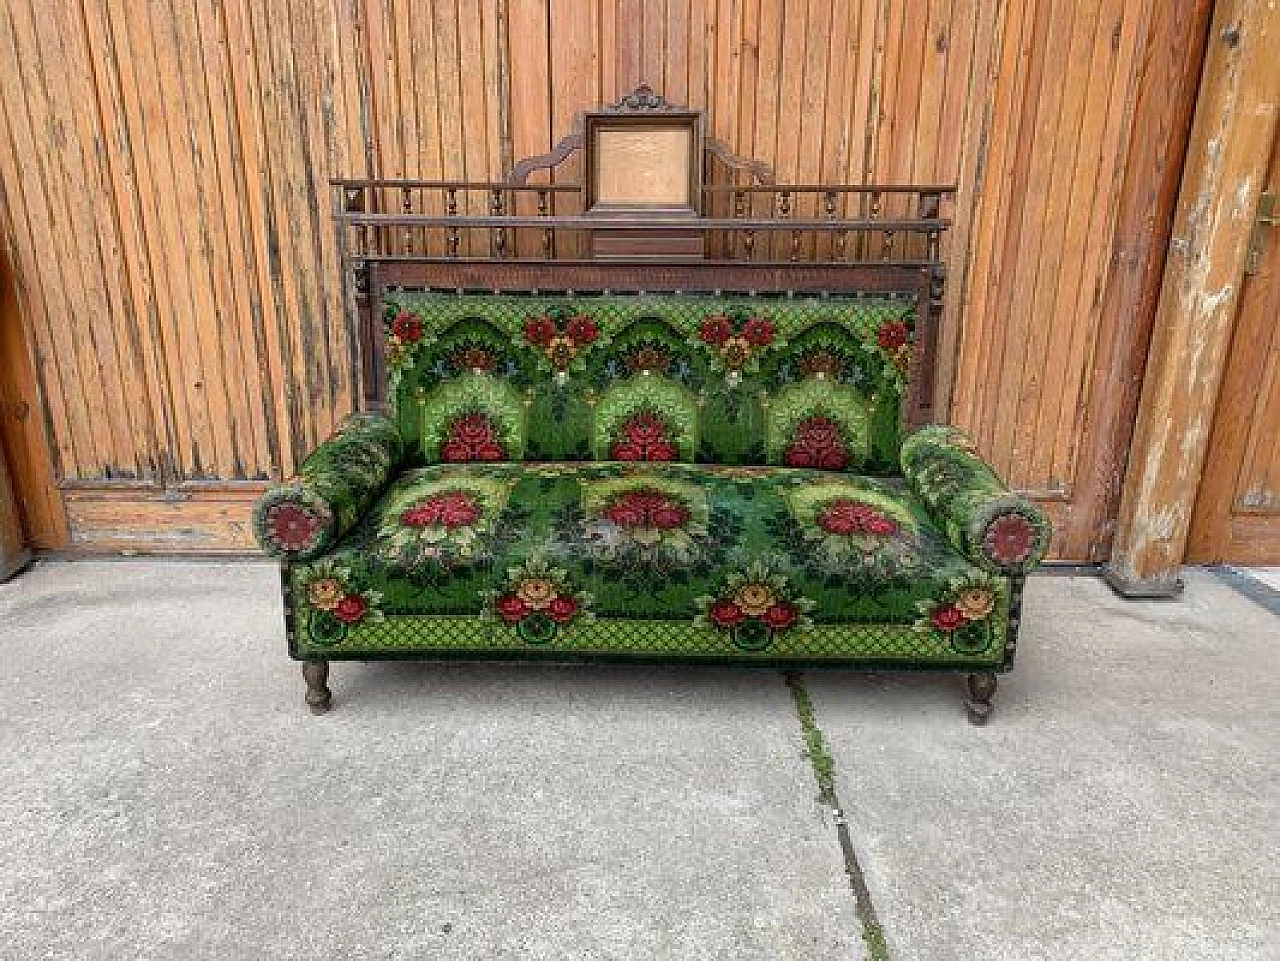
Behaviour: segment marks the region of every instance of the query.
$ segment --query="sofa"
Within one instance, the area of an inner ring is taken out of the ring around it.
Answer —
[[[288,650],[304,666],[307,702],[316,713],[329,708],[328,662],[388,658],[654,662],[948,671],[966,676],[968,716],[982,722],[990,712],[996,676],[1013,664],[1024,578],[1044,555],[1052,532],[1039,508],[1008,489],[960,429],[938,424],[907,431],[903,414],[918,333],[916,300],[885,295],[771,296],[740,294],[509,293],[392,289],[378,299],[388,404],[385,413],[354,413],[300,465],[296,476],[267,490],[255,507],[254,530],[262,549],[280,558]]]

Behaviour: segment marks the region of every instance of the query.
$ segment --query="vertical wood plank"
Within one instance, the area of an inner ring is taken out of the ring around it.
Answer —
[[[647,4],[644,0],[615,0],[616,15],[617,73],[616,77],[617,89],[620,95],[632,90],[640,83],[646,80],[645,73],[646,65],[641,56],[645,41],[644,27]]]
[[[551,48],[558,52],[550,66],[550,130],[555,137],[572,129],[577,114],[600,103],[600,93],[597,85],[599,74],[596,52],[599,46],[599,25],[595,16],[596,4],[593,0],[553,0],[550,6],[549,41]],[[554,171],[552,182],[575,184],[580,182],[584,174],[581,155],[577,153]],[[582,237],[563,237],[557,252],[565,256],[587,256],[587,247]],[[562,198],[558,209],[564,213],[580,213],[577,208],[570,210]]]
[[[14,222],[16,211],[0,177],[0,370],[6,373],[0,380],[0,450],[9,466],[17,508],[27,543],[38,549],[62,549],[69,540],[65,508],[57,486],[52,444],[48,435],[47,410],[42,398],[30,336],[22,317],[31,311],[34,299],[29,292],[20,298],[16,275],[11,268],[17,237]]]
[[[232,105],[236,138],[235,154],[238,158],[239,190],[243,198],[247,250],[251,259],[251,303],[255,305],[253,342],[266,377],[269,396],[265,404],[272,441],[271,475],[289,476],[306,451],[303,421],[298,410],[298,395],[291,377],[291,348],[283,308],[277,242],[278,233],[270,200],[270,149],[264,120],[261,71],[249,0],[229,0],[222,8],[228,40],[230,81],[234,96]]]
[[[17,265],[21,276],[41,275],[43,298],[48,305],[36,330],[47,394],[55,408],[60,435],[59,464],[62,476],[96,475],[106,454],[90,425],[101,421],[104,402],[96,370],[83,368],[83,329],[67,319],[84,316],[83,297],[69,254],[74,245],[61,225],[62,187],[57,127],[51,120],[30,8],[18,4],[0,25],[0,95],[4,95],[10,142],[8,171],[14,195],[23,197],[32,244],[27,257]]]
[[[1004,6],[980,3],[975,0],[955,0],[953,18],[968,21],[972,38],[968,58],[958,56],[955,38],[948,52],[947,91],[939,149],[939,182],[961,184],[961,191],[953,203],[954,225],[943,238],[942,253],[949,272],[944,292],[943,324],[939,333],[934,408],[943,417],[952,407],[962,329],[966,326],[965,310],[973,250],[971,240],[977,206],[984,189],[985,162],[992,115],[995,80],[991,71],[992,58],[998,56]]]
[[[45,362],[34,366],[44,394],[44,412],[52,427],[53,450],[48,451],[57,476],[75,475],[78,465],[76,441],[78,419],[73,415],[81,400],[64,392],[63,385],[68,382],[69,352],[52,348],[55,336],[66,336],[53,321],[64,293],[61,284],[59,263],[51,257],[53,237],[39,156],[31,141],[29,110],[25,99],[23,79],[17,65],[15,30],[11,18],[8,24],[0,22],[0,94],[5,108],[0,110],[0,170],[5,182],[7,236],[15,285],[19,284],[23,293],[25,325],[31,339],[32,357],[38,349],[46,350]]]
[[[1280,10],[1266,0],[1228,0],[1216,6],[1210,44],[1178,204],[1171,254],[1166,268],[1134,435],[1136,453],[1126,474],[1108,580],[1116,590],[1128,596],[1168,595],[1179,590],[1179,575],[1233,326],[1254,210],[1271,157],[1280,106],[1280,73],[1274,69],[1274,46],[1280,38]]]
[[[1089,415],[1078,438],[1072,438],[1080,454],[1073,499],[1064,519],[1063,551],[1069,556],[1105,561],[1109,554],[1124,466],[1130,450],[1130,440],[1155,306],[1159,292],[1183,161],[1197,95],[1213,0],[1198,0],[1188,5],[1152,4],[1133,100],[1129,149],[1123,163],[1111,257],[1106,261],[1106,280],[1100,283],[1099,323],[1092,351],[1094,362],[1076,406],[1088,406]],[[1077,415],[1064,404],[1059,418]]]
[[[1009,4],[1006,21],[1002,25],[999,52],[993,64],[993,79],[997,81],[992,96],[990,135],[985,142],[985,156],[971,247],[966,287],[969,302],[964,312],[965,326],[960,344],[955,396],[952,407],[952,420],[973,433],[989,451],[989,438],[983,429],[983,399],[979,391],[996,377],[991,368],[996,310],[989,302],[998,290],[1004,260],[996,253],[1007,230],[1010,209],[1015,210],[1013,164],[1020,133],[1027,62],[1031,55],[1036,0]]]
[[[513,151],[517,159],[546,152],[552,145],[552,139],[558,132],[551,128],[551,82],[548,50],[550,25],[546,5],[532,0],[510,0],[507,10],[510,45],[511,102],[510,109]],[[522,256],[534,256],[541,248],[541,241],[529,232],[523,232],[517,249]]]

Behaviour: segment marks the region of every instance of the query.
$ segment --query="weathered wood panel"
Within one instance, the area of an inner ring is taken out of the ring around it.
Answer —
[[[1264,246],[1254,274],[1245,277],[1235,327],[1209,444],[1204,476],[1193,513],[1188,554],[1195,561],[1220,561],[1228,559],[1255,564],[1280,564],[1280,229],[1273,226],[1262,233]],[[1271,166],[1263,187],[1274,194],[1280,190],[1280,137],[1273,136]]]
[[[1115,514],[1122,487],[1157,299],[1159,294],[1189,132],[1196,101],[1213,0],[1196,0],[1186,4],[1159,4],[1153,9],[1150,35],[1134,104],[1131,136],[1106,281],[1102,286],[1101,315],[1093,351],[1095,363],[1087,388],[1088,418],[1084,418],[1077,443],[1080,459],[1076,474],[1079,489],[1092,492],[1066,504],[1061,517],[1066,545],[1079,556],[1095,560],[1107,559],[1115,528]]]
[[[1181,143],[1179,124],[1140,105],[1151,79],[1192,71],[1197,53],[1156,0],[927,0],[640,2],[633,0],[457,0],[228,0],[185,6],[150,0],[56,0],[57,18],[38,0],[12,0],[0,27],[0,177],[12,205],[2,227],[11,239],[58,477],[79,492],[133,484],[140,502],[191,481],[260,483],[292,466],[360,396],[358,345],[347,320],[325,185],[331,175],[497,178],[519,157],[546,151],[578,113],[648,81],[671,99],[707,108],[711,133],[735,151],[773,164],[781,180],[958,182],[946,250],[950,274],[937,399],[1016,483],[1046,500],[1060,525],[1059,555],[1097,559],[1114,491],[1095,466],[1115,460],[1125,432],[1112,429],[1123,393],[1098,387],[1096,372],[1122,366],[1131,378],[1139,354],[1118,331],[1143,324],[1135,286],[1115,304],[1117,216],[1151,170],[1133,161],[1151,144]],[[71,520],[84,533],[107,514],[75,510]],[[438,213],[439,198],[413,197],[413,209]]]
[[[0,442],[0,582],[7,580],[25,565],[30,556],[22,515],[5,444]],[[0,248],[0,370],[8,364],[21,365],[24,383],[29,389],[32,384],[31,369],[25,349],[16,300],[2,245]],[[32,419],[36,408],[30,401],[6,390],[4,384],[0,382],[0,421],[12,421],[16,427]],[[0,195],[0,207],[4,197]]]
[[[1268,177],[1280,112],[1280,71],[1275,70],[1274,47],[1280,36],[1280,11],[1269,0],[1223,0],[1215,6],[1213,27],[1188,154],[1134,436],[1135,448],[1125,482],[1108,578],[1117,591],[1131,596],[1175,593],[1210,443],[1213,422],[1240,305],[1247,251],[1259,198]],[[1250,342],[1269,347],[1276,317],[1268,314],[1262,332],[1253,334]]]
[[[15,247],[14,237],[6,236],[0,244],[0,373],[0,450],[6,459],[13,493],[27,543],[53,548],[65,547],[69,536],[65,512],[56,486],[53,453],[46,428],[46,420],[37,382],[30,332],[25,328],[18,290],[8,251]],[[7,207],[0,182],[0,212]]]

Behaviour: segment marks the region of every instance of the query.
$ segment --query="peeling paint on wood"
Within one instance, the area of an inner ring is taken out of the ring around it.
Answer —
[[[1280,72],[1274,69],[1274,48],[1280,40],[1280,12],[1268,0],[1219,0],[1212,37],[1229,25],[1239,25],[1236,43],[1211,42],[1184,175],[1176,237],[1183,238],[1166,269],[1133,443],[1141,456],[1132,461],[1122,497],[1111,567],[1116,580],[1131,585],[1172,584],[1183,560],[1234,325],[1252,216],[1241,216],[1241,211],[1253,211],[1273,151]]]

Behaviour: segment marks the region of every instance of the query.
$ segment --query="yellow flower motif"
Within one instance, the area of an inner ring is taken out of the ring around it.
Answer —
[[[981,587],[967,588],[960,592],[955,603],[956,608],[970,621],[976,621],[984,619],[990,615],[994,608],[995,599],[993,594],[990,590]]]
[[[721,355],[727,367],[732,370],[737,370],[745,364],[751,353],[751,345],[746,339],[740,336],[734,336],[727,339],[721,347]]]
[[[546,578],[529,578],[522,581],[516,589],[516,595],[531,608],[535,610],[544,610],[559,593],[559,590],[555,583]]]
[[[747,616],[757,617],[763,615],[768,609],[774,605],[776,598],[771,588],[764,584],[748,584],[740,588],[735,597],[735,601]]]
[[[903,345],[895,351],[892,359],[895,366],[905,377],[909,372],[911,361],[911,347]]]
[[[552,338],[545,349],[555,368],[563,370],[567,367],[578,350],[571,338],[561,335]]]
[[[334,609],[345,593],[340,583],[335,578],[324,578],[311,583],[308,589],[308,598],[311,604],[318,609],[328,611]]]

